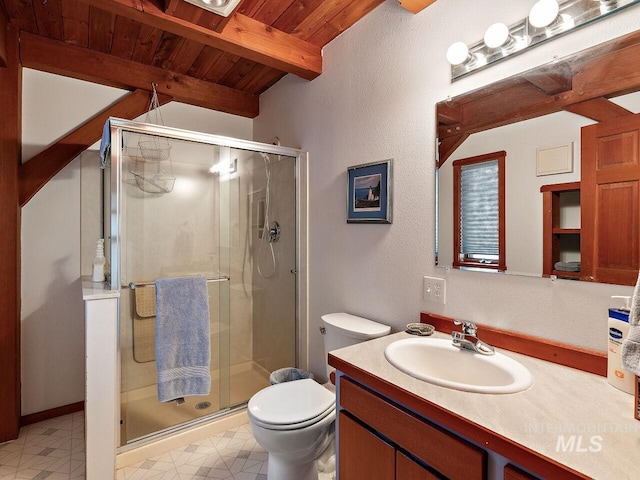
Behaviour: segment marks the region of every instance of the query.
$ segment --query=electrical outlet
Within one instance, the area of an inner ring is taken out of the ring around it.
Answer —
[[[427,301],[443,305],[446,304],[446,280],[441,278],[432,277],[424,276],[423,291],[423,299]]]

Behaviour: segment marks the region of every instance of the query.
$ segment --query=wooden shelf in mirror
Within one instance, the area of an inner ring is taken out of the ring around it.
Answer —
[[[555,270],[555,264],[571,251],[577,250],[577,256],[580,257],[580,228],[568,228],[562,225],[562,217],[563,199],[567,199],[569,195],[578,197],[579,203],[580,182],[570,182],[566,183],[552,184],[541,186],[540,190],[543,195],[543,276],[547,277],[554,275],[559,277],[580,279],[581,272]]]

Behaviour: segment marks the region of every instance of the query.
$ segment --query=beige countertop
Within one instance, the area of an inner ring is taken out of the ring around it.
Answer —
[[[512,394],[483,394],[464,392],[434,385],[414,378],[393,367],[384,357],[385,346],[399,339],[416,337],[402,332],[330,352],[333,356],[404,391],[437,405],[475,424],[595,479],[618,480],[640,478],[640,422],[633,417],[634,400],[632,396],[612,387],[604,377],[497,348],[496,350],[518,361],[528,368],[534,377],[534,384],[525,391]],[[571,435],[576,435],[574,447],[563,449],[558,436],[564,436],[565,444]],[[431,338],[449,338],[451,336],[437,332]],[[355,373],[353,377],[366,383],[366,378],[358,378]]]
[[[116,298],[120,296],[120,292],[117,290],[111,290],[110,284],[107,282],[92,282],[89,276],[84,276],[81,278],[82,282],[82,290],[83,300],[96,300],[108,298]]]

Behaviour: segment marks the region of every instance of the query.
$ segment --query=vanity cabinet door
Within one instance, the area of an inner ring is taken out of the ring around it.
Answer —
[[[510,464],[509,464],[504,467],[504,473],[503,480],[539,480],[538,478],[531,475]]]
[[[352,419],[349,415],[341,411],[339,415],[339,480],[395,480],[395,448],[387,443]]]
[[[437,480],[440,479],[427,469],[411,459],[401,452],[397,450],[396,455],[396,479],[401,480]]]

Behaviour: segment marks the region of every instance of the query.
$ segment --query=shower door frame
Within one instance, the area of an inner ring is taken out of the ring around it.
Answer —
[[[307,240],[308,228],[308,152],[298,149],[176,128],[126,120],[112,117],[110,121],[111,131],[111,145],[123,145],[123,132],[153,135],[161,137],[217,146],[291,157],[295,158],[295,204],[296,232],[295,273],[295,300],[296,367],[307,370],[309,362],[308,353],[308,244]],[[121,190],[123,154],[123,148],[111,148],[110,205],[110,279],[111,289],[120,293],[122,288],[121,281],[121,242],[122,194]],[[206,416],[178,426],[163,434],[153,434],[143,440],[135,441],[117,448],[117,452],[123,452],[166,437],[178,431],[186,430],[211,420]],[[121,381],[120,376],[121,370],[120,359],[121,353],[120,334],[117,343],[118,372],[117,385],[120,389]],[[121,327],[120,316],[120,295],[118,301],[118,333]],[[118,435],[115,445],[120,445],[120,430],[116,428]],[[118,412],[120,409],[121,395],[119,391],[118,398]],[[231,413],[238,410],[234,408]]]

